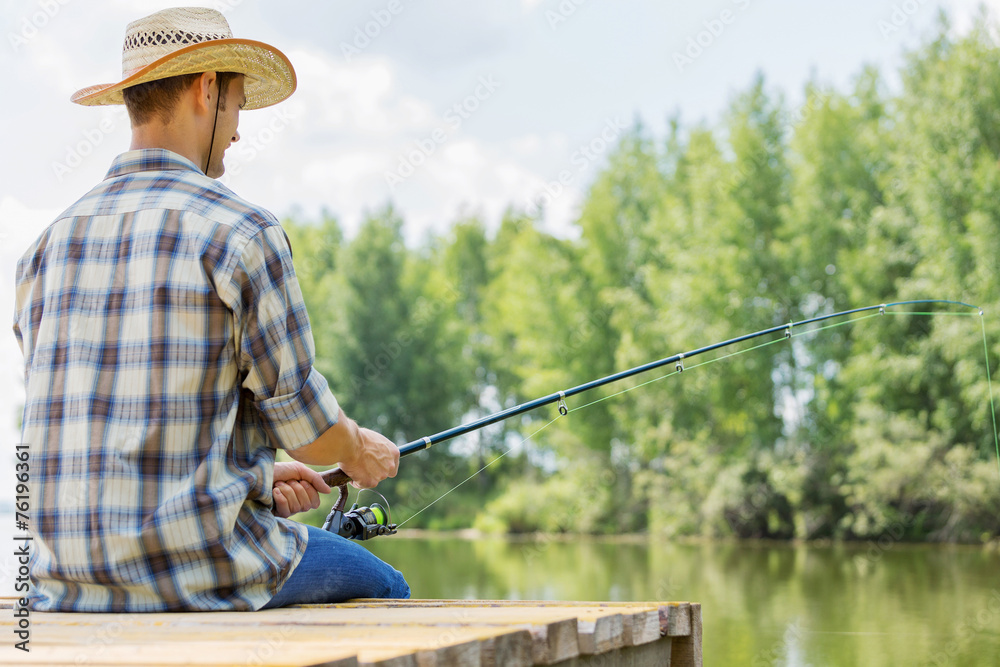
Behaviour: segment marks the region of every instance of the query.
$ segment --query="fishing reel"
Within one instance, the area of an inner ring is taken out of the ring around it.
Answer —
[[[352,540],[367,540],[378,536],[396,534],[398,525],[390,523],[389,511],[379,503],[374,503],[370,506],[360,507],[356,501],[349,511],[344,511],[348,495],[346,484],[338,487],[339,496],[324,523],[322,529]],[[385,501],[384,496],[368,489],[373,493],[380,496]]]

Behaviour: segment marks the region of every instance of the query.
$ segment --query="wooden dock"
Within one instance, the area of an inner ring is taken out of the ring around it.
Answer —
[[[199,665],[324,666],[433,667],[456,666],[511,667],[558,664],[567,667],[701,667],[701,605],[684,602],[652,602],[648,603],[459,600],[356,600],[346,604],[297,606],[257,612],[173,613],[30,613],[30,653],[14,649],[13,599],[0,600],[0,631],[7,638],[0,650],[0,664],[98,667]]]

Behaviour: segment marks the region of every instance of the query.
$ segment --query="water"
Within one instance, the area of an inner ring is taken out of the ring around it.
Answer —
[[[977,548],[893,543],[825,546],[746,543],[711,543],[681,544],[652,541],[604,541],[582,538],[534,541],[393,536],[368,543],[370,549],[405,573],[416,598],[443,598],[582,600],[668,600],[701,602],[703,611],[705,664],[798,667],[910,665],[1000,665],[1000,556]]]

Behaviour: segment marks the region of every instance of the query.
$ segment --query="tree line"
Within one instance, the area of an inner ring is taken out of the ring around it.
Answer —
[[[653,378],[642,376],[574,398],[566,418],[547,407],[403,460],[398,477],[378,488],[393,501],[394,519],[415,527],[520,532],[650,533],[765,538],[899,539],[980,542],[1000,536],[1000,484],[985,349],[995,370],[1000,346],[1000,52],[993,26],[981,19],[966,35],[956,36],[946,26],[907,57],[894,87],[873,67],[860,72],[847,92],[810,82],[802,105],[794,109],[760,77],[733,99],[717,123],[688,124],[674,116],[665,137],[655,137],[638,122],[624,134],[587,193],[570,239],[544,231],[544,212],[509,209],[495,230],[474,217],[455,220],[445,232],[411,248],[404,243],[402,217],[390,206],[368,216],[353,239],[346,239],[336,218],[285,222],[313,326],[318,364],[348,414],[402,442],[620,370],[756,330],[859,306],[939,297],[979,305],[985,311],[934,306],[852,321],[757,349],[739,348],[740,354],[638,387]],[[424,511],[425,506],[505,452],[480,474]]]

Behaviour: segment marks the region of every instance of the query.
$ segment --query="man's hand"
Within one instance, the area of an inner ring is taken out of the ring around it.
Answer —
[[[313,442],[287,451],[289,456],[300,462],[315,465],[327,465],[339,463],[340,467],[352,480],[352,484],[357,488],[372,488],[387,477],[395,477],[398,468],[399,456],[398,447],[383,435],[369,429],[361,428],[340,409],[337,422],[325,431]]]
[[[374,431],[364,428],[359,428],[357,446],[351,461],[340,461],[340,468],[351,477],[352,485],[358,488],[373,488],[381,481],[388,477],[395,477],[398,469],[399,459],[399,449],[394,443],[384,436]]]
[[[329,494],[332,490],[323,480],[319,473],[299,462],[276,462],[274,466],[273,481],[274,514],[279,517],[286,518],[296,513],[320,507],[319,493]]]

